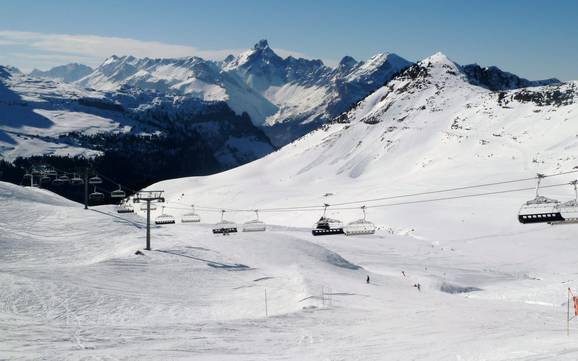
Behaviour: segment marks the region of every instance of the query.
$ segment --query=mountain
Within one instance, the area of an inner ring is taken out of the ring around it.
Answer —
[[[465,65],[462,69],[467,76],[470,83],[486,87],[491,90],[509,90],[521,88],[532,87],[547,85],[552,85],[562,83],[557,79],[553,78],[544,80],[532,81],[519,77],[511,73],[503,71],[497,67],[493,66],[487,67],[482,67],[476,64],[471,64],[469,65]]]
[[[215,208],[259,209],[312,206],[319,205],[306,211],[263,212],[263,219],[275,224],[309,227],[322,212],[321,205],[339,203],[512,179],[528,178],[539,172],[545,174],[571,170],[578,165],[577,115],[578,111],[578,82],[571,82],[521,89],[494,91],[472,83],[462,67],[439,52],[409,67],[349,110],[329,123],[264,158],[220,174],[162,182],[151,187],[166,190],[169,202],[184,193],[188,202]],[[368,209],[368,215],[381,226],[399,230],[414,229],[422,235],[448,238],[469,233],[467,226],[483,232],[484,223],[497,229],[512,230],[519,226],[515,215],[521,203],[533,197],[534,179],[509,188],[528,187],[530,191],[494,196],[494,200],[499,206],[487,207],[488,199],[483,197],[451,202]],[[349,209],[330,212],[336,217],[350,220],[360,216],[360,203],[353,203]],[[565,200],[574,197],[571,186],[548,193]],[[239,196],[232,200],[220,195],[219,190],[225,187]],[[365,203],[368,207],[376,204],[403,202],[406,198]],[[230,215],[243,219],[251,215],[242,213]],[[407,198],[412,201],[428,197]],[[498,189],[490,187],[483,191]]]
[[[35,163],[48,165],[57,160],[63,166],[78,166],[75,156],[87,157],[82,162],[95,164],[102,169],[111,169],[127,182],[141,187],[156,180],[195,174],[208,174],[225,170],[256,159],[270,153],[275,149],[263,132],[254,126],[246,113],[238,115],[223,102],[201,100],[197,98],[172,95],[149,90],[136,89],[126,86],[114,92],[105,92],[83,89],[73,85],[42,78],[34,78],[7,68],[0,68],[0,154],[3,160],[17,163],[20,168],[26,168]]]
[[[266,40],[261,40],[251,49],[236,56],[230,56],[222,62],[209,61],[196,57],[173,59],[139,59],[129,56],[120,57],[112,56],[88,75],[76,83],[81,86],[106,91],[114,91],[125,85],[175,94],[193,96],[206,100],[225,101],[238,114],[245,112],[249,114],[254,124],[262,128],[277,145],[283,145],[305,134],[319,125],[346,110],[353,104],[385,83],[392,75],[411,64],[395,54],[378,54],[366,62],[358,62],[350,57],[345,57],[336,69],[325,66],[322,61],[290,57],[283,59],[272,50]]]
[[[42,71],[35,68],[29,75],[33,77],[41,77],[55,80],[60,81],[67,83],[71,83],[80,79],[90,74],[94,70],[90,67],[82,64],[74,63],[68,64],[54,67],[46,71]]]

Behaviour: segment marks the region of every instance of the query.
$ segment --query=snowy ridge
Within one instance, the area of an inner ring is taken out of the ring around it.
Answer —
[[[239,114],[247,111],[255,125],[263,126],[275,143],[282,145],[306,133],[311,129],[337,115],[390,79],[393,74],[408,66],[409,62],[394,54],[378,54],[365,63],[346,56],[340,67],[335,69],[325,66],[321,61],[290,57],[283,59],[272,50],[266,40],[261,40],[251,49],[236,56],[230,56],[222,62],[207,61],[196,57],[176,59],[137,59],[131,56],[111,57],[98,67],[93,72],[77,82],[80,86],[110,91],[116,90],[126,85],[147,89],[197,97],[201,99],[226,101],[229,106]]]
[[[85,65],[76,63],[72,63],[63,65],[52,68],[46,71],[42,71],[35,68],[29,75],[33,77],[42,77],[64,82],[69,83],[76,81],[86,76],[91,73],[93,69]]]
[[[184,154],[192,152],[200,158],[191,158],[191,162],[204,163],[206,168],[204,172],[230,168],[270,153],[274,148],[264,134],[251,124],[247,116],[237,116],[224,102],[204,101],[194,97],[167,94],[152,90],[143,90],[126,86],[113,92],[104,92],[42,78],[31,77],[9,68],[2,68],[0,76],[0,153],[3,159],[11,161],[18,157],[27,157],[39,155],[53,155],[73,157],[79,155],[91,157],[115,150],[105,144],[107,138],[118,138],[115,147],[128,147],[122,152],[128,155],[132,150],[129,145],[140,137],[152,134],[180,139],[189,136],[180,141]],[[167,152],[173,152],[180,147],[174,141]],[[188,149],[190,143],[199,149]],[[159,151],[158,143],[155,148],[148,151]]]

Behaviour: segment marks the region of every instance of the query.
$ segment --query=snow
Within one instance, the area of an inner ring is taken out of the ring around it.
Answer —
[[[144,246],[143,218],[133,215],[117,215],[110,205],[84,211],[81,206],[42,190],[0,183],[1,221],[0,317],[2,321],[0,359],[198,359],[207,360],[240,359],[264,360],[279,359],[311,360],[328,359],[412,359],[504,360],[575,359],[577,330],[573,323],[570,338],[565,335],[565,288],[573,285],[576,247],[573,227],[521,226],[508,221],[508,229],[487,228],[498,223],[482,211],[486,225],[469,227],[467,232],[456,238],[382,230],[371,236],[348,237],[344,236],[313,237],[307,228],[272,226],[264,233],[239,233],[228,236],[212,236],[205,212],[202,224],[178,224],[152,228],[152,250],[141,257],[133,253]],[[486,200],[488,213],[499,214],[507,199]],[[435,222],[414,210],[414,223]],[[460,210],[445,208],[443,216],[457,215]],[[268,316],[264,315],[266,291]],[[420,282],[421,292],[411,285]],[[166,207],[178,205],[169,200]],[[368,274],[372,282],[364,283]]]
[[[331,204],[531,177],[538,172],[549,174],[575,169],[577,157],[576,101],[563,105],[541,105],[513,100],[501,107],[497,93],[469,84],[457,66],[441,53],[421,62],[429,74],[415,78],[398,78],[363,101],[347,114],[348,122],[328,125],[259,160],[214,176],[173,179],[149,186],[165,191],[165,212],[179,219],[195,204],[202,219],[200,224],[182,223],[152,228],[152,251],[134,255],[144,247],[143,213],[118,216],[111,205],[88,210],[45,191],[0,183],[0,285],[1,359],[59,359],[340,360],[576,360],[578,325],[572,320],[569,337],[566,333],[567,287],[577,289],[575,225],[553,226],[544,224],[522,225],[516,220],[519,206],[534,196],[534,180],[438,194],[367,202],[367,219],[378,225],[376,235],[312,237],[309,227],[321,216],[321,209],[267,213],[268,208]],[[226,213],[226,218],[239,224],[254,219],[254,209],[262,209],[258,216],[269,225],[266,233],[240,232],[226,236],[213,236],[210,227],[222,217],[218,209],[245,209]],[[529,190],[425,203],[398,203],[529,187]],[[347,223],[361,218],[361,209],[330,209],[327,216]],[[565,201],[574,197],[571,186],[545,189],[540,194]],[[576,173],[544,179],[543,185],[564,183],[576,178]],[[572,88],[573,82],[535,91]],[[507,100],[518,92],[514,90],[505,93]],[[153,218],[162,212],[158,206]]]

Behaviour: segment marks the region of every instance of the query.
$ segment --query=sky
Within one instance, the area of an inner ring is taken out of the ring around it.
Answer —
[[[346,54],[363,61],[378,52],[392,52],[414,62],[440,51],[459,64],[477,63],[483,66],[494,65],[529,79],[558,78],[562,80],[578,80],[578,1],[570,0],[546,1],[524,0],[481,1],[431,0],[395,1],[293,0],[289,1],[263,0],[141,0],[135,1],[20,0],[0,2],[0,64],[16,66],[27,72],[34,68],[45,69],[72,61],[95,66],[111,55],[131,55],[139,57],[177,57],[194,55],[218,60],[251,47],[260,39],[267,39],[272,48],[283,56],[291,55],[319,59],[333,66]]]

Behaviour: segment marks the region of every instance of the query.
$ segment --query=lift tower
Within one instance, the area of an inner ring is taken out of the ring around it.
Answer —
[[[146,246],[145,250],[150,250],[150,204],[152,201],[165,202],[163,195],[163,191],[140,191],[135,194],[133,199],[135,203],[142,202],[147,202],[147,221],[146,242]]]

